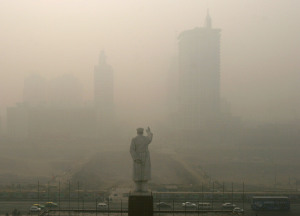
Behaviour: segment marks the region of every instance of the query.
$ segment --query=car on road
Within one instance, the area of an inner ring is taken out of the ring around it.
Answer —
[[[237,206],[235,204],[231,203],[223,203],[222,206],[224,209],[233,209]]]
[[[182,207],[187,208],[197,208],[197,205],[195,203],[189,202],[184,202],[183,204],[182,202]]]
[[[58,207],[58,204],[54,202],[46,202],[45,205],[45,207],[50,208],[54,208]]]
[[[171,208],[171,205],[168,204],[164,202],[158,202],[160,203],[156,203],[156,207],[159,208]]]
[[[199,202],[198,205],[198,209],[211,209],[212,208],[210,203],[206,202]]]
[[[41,209],[44,209],[45,207],[45,205],[39,204],[34,204],[31,206],[35,206]]]
[[[97,204],[97,208],[103,208],[101,209],[106,208],[107,208],[107,204],[103,202],[101,202]]]
[[[242,208],[236,207],[233,209],[233,213],[244,213],[244,210]]]
[[[30,212],[40,212],[41,210],[42,209],[38,207],[33,205],[33,206],[30,207]]]

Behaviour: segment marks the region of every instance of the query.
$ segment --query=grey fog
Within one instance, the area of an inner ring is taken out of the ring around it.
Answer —
[[[53,184],[81,181],[86,189],[102,190],[117,186],[133,187],[131,177],[132,161],[129,151],[131,138],[136,135],[136,129],[150,127],[155,135],[149,147],[151,152],[152,178],[148,187],[153,189],[167,185],[179,185],[184,189],[218,182],[218,185],[244,182],[250,187],[297,189],[300,179],[299,153],[300,149],[300,0],[187,0],[53,0],[49,1],[23,0],[0,0],[0,190],[11,184],[21,184],[25,187],[32,183]]]

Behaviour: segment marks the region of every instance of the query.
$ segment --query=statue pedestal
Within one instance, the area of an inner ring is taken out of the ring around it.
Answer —
[[[128,216],[153,216],[153,197],[151,193],[149,192],[134,192],[129,195],[128,206]]]

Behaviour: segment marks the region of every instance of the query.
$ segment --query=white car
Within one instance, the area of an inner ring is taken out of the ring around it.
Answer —
[[[172,208],[171,205],[168,204],[164,202],[158,202],[160,203],[156,203],[157,208]]]
[[[99,208],[106,208],[107,206],[107,204],[102,202],[100,203],[98,203],[97,206]]]
[[[226,209],[233,209],[237,206],[235,204],[231,203],[226,203],[222,204],[222,207]]]
[[[242,208],[236,207],[233,209],[233,213],[244,213],[244,210]]]
[[[36,206],[31,206],[30,209],[31,212],[37,212],[41,211],[41,208],[40,208]]]
[[[187,208],[197,208],[197,205],[194,203],[188,202],[184,202],[186,203],[182,203],[182,207]]]

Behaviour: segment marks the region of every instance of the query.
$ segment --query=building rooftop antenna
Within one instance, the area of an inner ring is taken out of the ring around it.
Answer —
[[[209,13],[209,9],[207,9],[207,13],[205,21],[205,27],[210,28],[212,27],[212,21]]]

